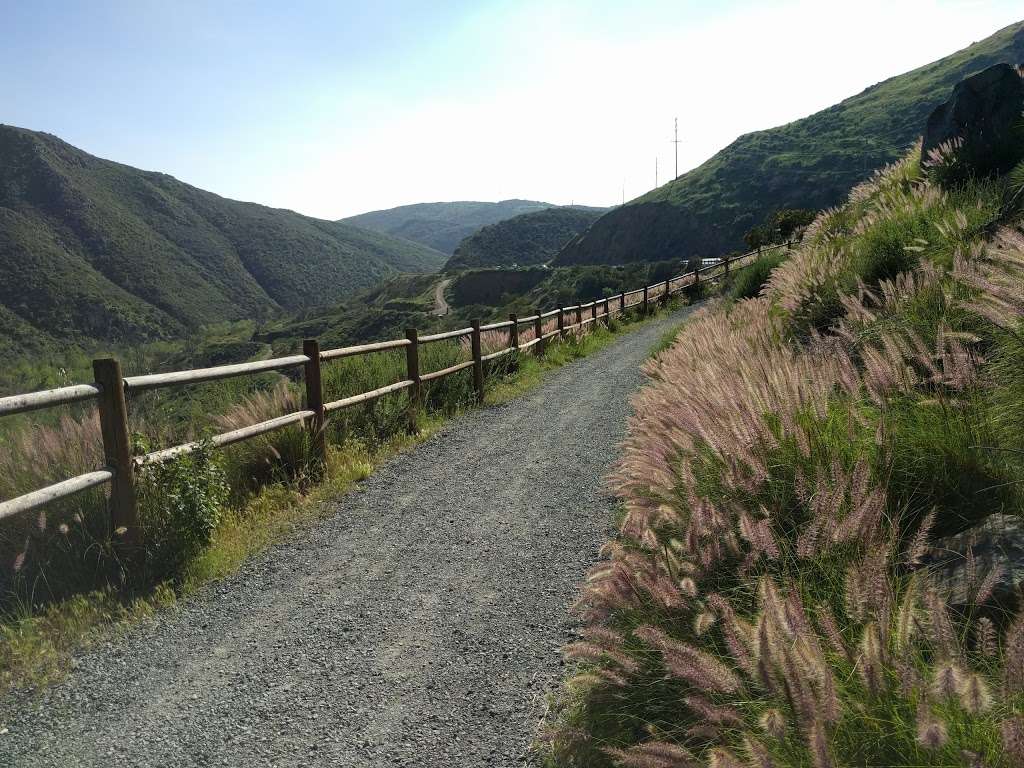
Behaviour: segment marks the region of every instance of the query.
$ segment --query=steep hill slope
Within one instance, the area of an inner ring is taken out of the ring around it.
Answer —
[[[365,213],[340,220],[345,223],[410,240],[451,255],[461,241],[481,227],[525,213],[553,207],[550,203],[515,199],[495,203],[470,201],[454,202],[420,203]]]
[[[431,271],[440,267],[445,256],[426,247],[343,224],[310,218],[288,211],[226,199],[183,183],[165,174],[144,171],[89,155],[51,135],[0,124],[0,330],[5,331],[0,354],[24,349],[39,331],[65,344],[95,341],[130,342],[172,336],[200,323],[249,317],[263,317],[316,304],[329,304],[400,271]]]
[[[608,209],[573,206],[552,208],[523,214],[484,227],[463,240],[445,266],[445,271],[481,267],[542,264],[550,261],[568,241],[585,230]]]
[[[1024,61],[1024,22],[1018,23],[946,58],[878,84],[830,108],[784,126],[742,136],[698,168],[602,217],[584,234],[566,246],[557,258],[557,264],[616,263],[682,256],[715,254],[741,247],[743,234],[773,211],[782,208],[824,208],[837,204],[849,189],[876,168],[899,158],[919,136],[928,112],[947,98],[953,85],[970,74],[1000,62],[1016,64]]]

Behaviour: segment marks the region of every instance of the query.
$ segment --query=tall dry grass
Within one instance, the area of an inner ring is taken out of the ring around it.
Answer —
[[[1008,232],[988,243],[987,228],[999,207],[998,188],[982,183],[947,193],[926,179],[914,154],[852,192],[849,204],[820,215],[793,256],[775,269],[759,297],[703,309],[646,369],[652,382],[637,397],[624,453],[611,485],[625,506],[619,533],[585,583],[577,607],[585,622],[582,638],[564,650],[580,671],[568,681],[546,741],[556,765],[667,768],[678,766],[1012,766],[1024,764],[1024,618],[990,602],[999,575],[968,559],[968,604],[950,605],[947,589],[923,566],[935,535],[961,530],[990,512],[1020,512],[1020,457],[1005,448],[1022,438],[1024,425],[1008,426],[1024,401],[1007,397],[1007,372],[1024,369],[1024,265],[1020,237]]]
[[[9,599],[31,603],[65,595],[76,580],[87,589],[122,575],[111,554],[106,498],[103,490],[94,490],[51,505],[35,513],[6,520],[0,528],[0,606],[7,604]],[[94,409],[79,417],[64,413],[55,426],[38,426],[8,435],[0,446],[0,498],[8,498],[94,470],[104,464],[99,418]]]

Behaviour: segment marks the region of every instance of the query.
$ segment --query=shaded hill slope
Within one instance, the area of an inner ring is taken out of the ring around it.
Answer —
[[[127,343],[173,336],[202,323],[250,317],[269,317],[281,311],[334,302],[402,271],[429,271],[441,267],[444,256],[423,246],[339,223],[311,218],[294,212],[226,199],[183,183],[165,174],[144,171],[89,155],[51,135],[0,124],[0,308],[0,354],[26,350],[53,337],[63,344],[97,341]]]
[[[566,246],[556,259],[558,264],[615,263],[723,253],[741,247],[743,234],[776,210],[784,208],[826,208],[841,202],[848,190],[873,170],[899,158],[918,137],[928,113],[947,98],[953,86],[968,75],[997,63],[1024,63],[1024,21],[941,60],[870,87],[858,95],[811,116],[783,126],[742,136],[695,170],[601,217],[587,232]]]
[[[345,223],[409,240],[451,255],[462,240],[484,226],[525,213],[553,207],[550,203],[515,199],[495,203],[470,201],[421,203],[365,213],[340,220]]]
[[[445,271],[472,268],[517,265],[522,266],[542,264],[551,260],[568,241],[584,231],[608,209],[577,206],[550,208],[523,214],[483,227],[462,241],[445,267]]]

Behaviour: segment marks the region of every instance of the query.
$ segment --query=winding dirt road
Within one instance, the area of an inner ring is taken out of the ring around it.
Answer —
[[[450,307],[445,298],[444,293],[448,286],[453,281],[450,279],[444,279],[439,282],[435,288],[435,293],[434,300],[435,306],[432,314],[439,316],[446,316],[450,311]]]

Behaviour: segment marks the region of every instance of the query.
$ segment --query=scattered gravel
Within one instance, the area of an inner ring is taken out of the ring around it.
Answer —
[[[647,324],[598,353],[551,373],[541,386],[513,402],[461,416],[421,446],[389,462],[356,489],[333,503],[337,512],[245,564],[238,574],[207,587],[186,603],[77,658],[67,680],[37,695],[0,700],[0,766],[518,766],[531,763],[529,749],[545,707],[545,694],[558,684],[562,670],[558,648],[573,637],[576,625],[568,612],[582,575],[608,534],[614,507],[602,484],[626,427],[629,395],[643,383],[638,366],[665,330],[682,318],[680,313]]]

